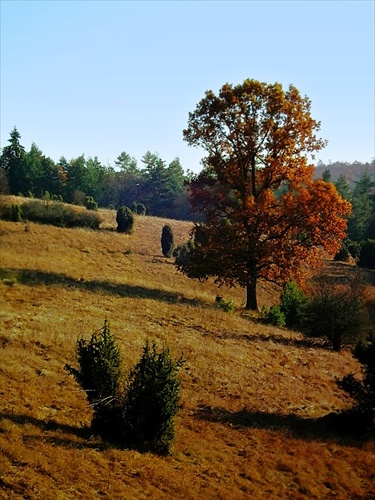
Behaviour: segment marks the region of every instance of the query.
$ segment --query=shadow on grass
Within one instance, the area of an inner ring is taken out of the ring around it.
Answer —
[[[57,435],[59,436],[48,435],[44,434],[42,438],[40,436],[26,435],[23,438],[25,442],[35,441],[40,442],[41,439],[52,444],[70,447],[81,448],[106,449],[108,445],[92,435],[92,430],[88,427],[77,427],[58,423],[53,420],[43,420],[27,415],[18,415],[11,413],[2,412],[0,415],[0,422],[3,420],[8,420],[19,425],[25,425],[30,424],[38,428],[45,433],[50,432],[57,432],[65,434],[65,436]],[[69,438],[67,435],[73,436]]]
[[[9,284],[10,281],[17,282],[31,286],[41,285],[54,286],[61,286],[94,292],[99,292],[122,297],[129,297],[145,299],[149,299],[171,303],[180,303],[193,306],[201,306],[206,304],[196,299],[188,299],[179,293],[163,291],[159,289],[151,288],[140,286],[115,283],[108,281],[76,279],[63,274],[39,271],[40,270],[20,269],[0,269],[0,279]]]
[[[288,415],[276,413],[270,413],[243,409],[237,412],[229,411],[223,408],[213,407],[202,405],[195,411],[195,417],[199,420],[203,420],[223,423],[233,428],[239,429],[244,428],[261,429],[273,431],[281,431],[289,433],[294,438],[307,440],[328,441],[333,441],[354,446],[359,446],[368,440],[375,438],[374,430],[365,431],[372,425],[362,417],[350,410],[339,413],[331,413],[323,417],[317,418],[305,418],[292,414]]]
[[[322,349],[326,349],[331,350],[329,343],[323,339],[313,338],[304,338],[300,339],[283,337],[282,335],[272,334],[265,335],[249,334],[245,334],[243,335],[234,337],[240,340],[245,340],[249,342],[258,341],[267,343],[272,342],[280,344],[287,346],[305,348]]]

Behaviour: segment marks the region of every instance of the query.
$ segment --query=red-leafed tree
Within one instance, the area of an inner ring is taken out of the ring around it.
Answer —
[[[302,267],[315,265],[323,251],[334,254],[339,250],[346,228],[345,216],[350,213],[351,204],[341,198],[333,185],[322,180],[313,180],[313,166],[309,164],[308,156],[324,147],[326,143],[315,135],[321,124],[313,120],[310,113],[311,103],[307,97],[302,97],[295,87],[291,86],[285,92],[280,84],[268,84],[253,80],[247,80],[236,86],[225,84],[217,96],[209,90],[193,112],[189,114],[188,128],[182,133],[189,145],[202,147],[208,154],[203,161],[204,169],[190,184],[192,204],[205,215],[205,227],[194,226],[195,244],[187,246],[187,256],[176,264],[180,271],[191,277],[202,279],[215,276],[218,283],[245,287],[247,291],[246,309],[257,309],[257,281],[263,279],[282,284],[292,277],[298,281],[302,279]]]

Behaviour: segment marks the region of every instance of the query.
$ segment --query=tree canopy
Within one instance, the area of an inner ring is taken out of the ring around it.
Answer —
[[[313,178],[314,167],[309,162],[309,157],[325,146],[325,141],[315,136],[321,126],[310,115],[311,102],[292,85],[285,92],[279,83],[268,84],[254,80],[247,80],[236,86],[225,84],[217,96],[209,90],[193,112],[189,113],[188,128],[182,133],[189,145],[202,147],[207,154],[203,161],[204,169],[191,183],[191,194],[194,207],[205,215],[205,238],[195,238],[195,245],[189,245],[189,256],[178,265],[179,269],[189,276],[203,279],[214,275],[219,284],[240,285],[247,289],[246,308],[257,309],[256,287],[259,278],[282,284],[292,276],[298,281],[302,279],[302,264],[314,266],[323,250],[335,255],[345,235],[346,223],[344,216],[350,213],[350,203],[342,199],[333,184]]]

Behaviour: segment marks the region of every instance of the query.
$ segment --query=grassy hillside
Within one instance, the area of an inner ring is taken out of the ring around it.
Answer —
[[[59,499],[101,498],[116,499],[168,498],[203,499],[314,499],[369,499],[375,496],[375,447],[373,441],[361,442],[329,430],[321,417],[334,410],[347,407],[351,403],[336,386],[335,379],[359,368],[348,349],[335,353],[309,343],[298,333],[260,324],[243,313],[243,290],[218,289],[212,282],[200,284],[177,273],[172,260],[162,257],[160,239],[162,226],[168,222],[173,230],[176,244],[186,241],[191,223],[137,216],[133,235],[115,233],[115,212],[102,210],[103,222],[101,231],[73,229],[1,221],[0,289],[1,293],[0,366],[0,498]],[[130,368],[139,358],[146,337],[168,343],[174,356],[183,352],[186,362],[181,374],[183,407],[176,420],[177,435],[171,456],[166,458],[113,448],[89,433],[91,411],[80,388],[64,369],[64,364],[74,362],[76,339],[83,334],[87,336],[102,326],[105,318],[110,319],[111,329],[120,343],[125,364]],[[214,307],[217,293],[234,301],[238,309],[233,315]],[[260,288],[260,305],[269,305],[275,300],[273,289]]]

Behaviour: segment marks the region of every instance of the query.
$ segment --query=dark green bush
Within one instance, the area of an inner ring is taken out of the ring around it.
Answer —
[[[351,255],[348,247],[345,241],[344,241],[338,253],[334,256],[334,260],[337,261],[347,262],[350,259]]]
[[[364,319],[364,306],[362,300],[362,289],[356,276],[351,281],[344,285],[334,287],[322,279],[318,280],[306,307],[305,322],[305,330],[310,336],[327,338],[330,343],[333,350],[340,351],[344,341],[353,341],[360,334]]]
[[[22,220],[21,215],[22,214],[21,207],[17,204],[12,204],[12,221],[16,222],[20,222]]]
[[[142,203],[137,203],[137,214],[140,215],[146,215],[146,206]]]
[[[130,372],[127,382],[124,406],[124,417],[125,427],[124,441],[127,446],[135,447],[141,450],[153,451],[160,454],[169,454],[171,444],[175,434],[174,418],[180,408],[180,382],[177,377],[179,370],[183,363],[182,357],[176,360],[172,359],[168,348],[164,347],[161,352],[157,353],[155,342],[150,345],[147,340],[140,361]]]
[[[86,196],[85,201],[85,205],[86,209],[90,210],[94,210],[94,211],[98,210],[98,203],[94,200],[92,196]]]
[[[369,239],[362,244],[360,250],[358,265],[369,269],[375,269],[375,239]]]
[[[52,201],[63,202],[63,198],[62,195],[57,195],[53,194],[51,197],[51,199]]]
[[[168,225],[164,225],[162,229],[161,242],[162,252],[165,258],[166,257],[171,257],[172,253],[173,253],[174,243],[174,239],[172,230],[170,226]]]
[[[0,206],[0,219],[1,219],[14,222],[18,222],[22,221],[22,212],[21,207],[17,204],[11,204],[1,203]]]
[[[285,315],[285,325],[290,328],[295,328],[297,329],[302,327],[304,323],[306,309],[308,300],[306,295],[297,285],[297,284],[290,280],[286,283],[280,296],[280,311]]]
[[[133,201],[130,207],[133,213],[136,214],[137,214],[137,210],[138,204],[136,201]]]
[[[175,259],[175,264],[176,266],[181,265],[185,262],[188,250],[188,244],[181,244],[174,248],[172,254]]]
[[[354,374],[352,373],[337,381],[338,386],[350,395],[354,402],[354,410],[364,417],[360,421],[368,424],[369,426],[374,425],[375,411],[375,334],[370,332],[365,343],[358,343],[353,351],[353,355],[362,364],[362,375],[360,379],[355,378]]]
[[[117,210],[116,223],[117,221],[117,231],[121,233],[131,234],[133,230],[134,221],[134,217],[133,213],[129,207],[123,206]]]
[[[119,417],[121,409],[121,358],[119,349],[114,338],[110,332],[110,326],[106,319],[102,328],[98,331],[93,333],[90,339],[88,340],[82,338],[77,341],[77,358],[79,366],[78,370],[67,364],[66,369],[75,379],[86,393],[87,398],[93,409],[93,413],[92,428],[94,432],[106,438],[119,433],[119,429],[115,430],[116,425],[116,421]]]
[[[276,305],[272,305],[268,310],[265,306],[260,310],[261,317],[265,322],[279,327],[285,327],[286,323],[285,314],[281,311],[280,306]]]
[[[162,454],[168,453],[175,434],[174,418],[180,407],[180,382],[177,377],[178,372],[183,363],[182,358],[172,360],[167,346],[158,354],[154,341],[151,345],[146,341],[140,361],[130,372],[124,384],[122,377],[122,361],[119,349],[110,331],[109,324],[106,320],[99,331],[93,333],[89,341],[82,338],[77,341],[77,352],[78,370],[70,365],[64,366],[86,393],[87,398],[93,410],[92,430],[103,438],[121,447],[131,447],[143,451],[152,451]]]
[[[232,300],[225,300],[223,297],[217,296],[215,300],[216,303],[218,308],[221,309],[226,312],[234,312],[235,308],[234,303]]]
[[[340,251],[335,255],[334,260],[339,261],[347,262],[348,261],[352,258],[356,260],[356,262],[359,258],[360,250],[361,246],[359,242],[355,241],[351,241],[351,240],[347,238],[347,239],[343,241]]]
[[[357,261],[359,260],[360,254],[361,246],[359,242],[353,241],[348,240],[347,246],[350,253],[351,257]]]

